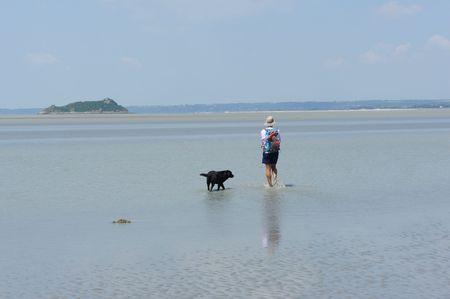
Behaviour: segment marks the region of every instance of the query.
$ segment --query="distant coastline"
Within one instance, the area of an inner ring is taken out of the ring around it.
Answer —
[[[270,102],[248,103],[201,104],[161,106],[131,106],[127,107],[131,113],[142,114],[168,114],[208,112],[247,112],[280,111],[314,111],[337,110],[364,110],[387,109],[418,109],[441,108],[450,108],[450,100],[372,100],[368,101],[325,101],[315,102],[311,101],[301,102]]]
[[[248,103],[201,104],[169,105],[130,106],[126,107],[128,113],[137,114],[181,114],[204,113],[257,112],[263,112],[274,111],[278,112],[301,111],[319,111],[350,110],[386,110],[409,109],[439,109],[450,108],[450,100],[370,100],[368,101],[325,101],[315,102],[311,101],[301,102],[270,102]],[[40,108],[4,109],[0,109],[0,115],[35,115],[40,113],[44,109]],[[75,114],[80,112],[72,111],[74,112],[64,112],[70,114]],[[87,111],[82,113],[96,113]],[[102,113],[108,113],[108,111],[102,111]]]

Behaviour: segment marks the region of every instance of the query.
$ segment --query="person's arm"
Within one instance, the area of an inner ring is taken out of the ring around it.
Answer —
[[[261,148],[264,148],[265,144],[265,143],[267,139],[265,135],[265,130],[263,130],[265,129],[261,130],[260,134],[261,144]]]

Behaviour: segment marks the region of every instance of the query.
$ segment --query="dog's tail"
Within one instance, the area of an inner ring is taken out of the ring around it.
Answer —
[[[207,174],[203,173],[201,173],[200,176],[208,177],[207,176]]]

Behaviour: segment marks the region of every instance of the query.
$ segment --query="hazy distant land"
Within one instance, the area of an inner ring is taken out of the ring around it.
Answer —
[[[407,109],[430,108],[450,108],[450,100],[373,100],[369,101],[328,101],[282,102],[270,102],[246,103],[203,104],[160,106],[133,106],[127,107],[131,113],[141,113],[156,114],[161,113],[165,114],[176,113],[217,112],[233,112],[256,111],[304,111],[327,110],[344,110],[389,109]]]
[[[97,105],[90,109],[86,105],[76,108],[73,106],[68,105],[60,107],[52,106],[43,110],[42,108],[2,109],[0,109],[0,115],[32,115],[41,113],[43,111],[52,111],[55,113],[109,113],[113,112],[126,113],[125,110],[131,113],[140,114],[178,114],[191,113],[214,112],[235,112],[280,111],[312,111],[335,110],[364,110],[387,109],[413,109],[450,108],[450,100],[372,100],[368,101],[325,101],[283,102],[234,103],[212,104],[161,105],[137,106],[129,106],[125,108],[121,106],[124,110],[113,111],[107,107],[102,108]],[[76,102],[79,103],[89,103],[87,102]]]

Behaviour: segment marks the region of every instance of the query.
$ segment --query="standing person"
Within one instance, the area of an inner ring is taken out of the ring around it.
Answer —
[[[278,160],[280,145],[281,140],[279,130],[274,128],[275,122],[274,118],[271,116],[267,116],[265,124],[266,128],[261,130],[260,134],[261,140],[261,147],[263,151],[262,162],[266,167],[266,176],[269,186],[272,187],[276,183],[277,177],[277,169],[276,165]]]

